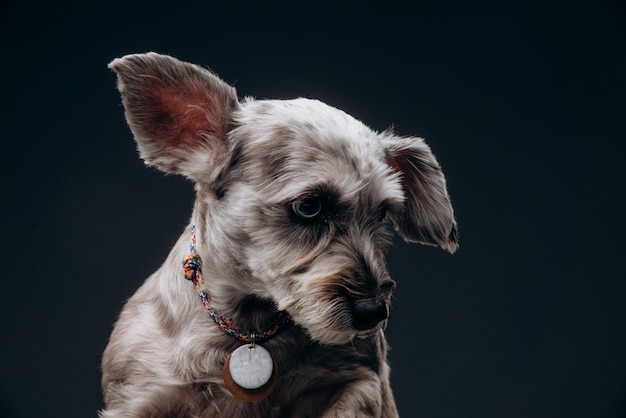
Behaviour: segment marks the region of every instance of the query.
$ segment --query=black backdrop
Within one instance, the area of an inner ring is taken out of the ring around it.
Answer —
[[[440,250],[398,243],[389,255],[390,268],[398,283],[388,332],[393,385],[402,417],[626,417],[626,287],[624,277],[626,94],[626,7],[618,1],[560,2],[418,2],[410,7],[392,1],[375,3],[271,2],[59,2],[4,2],[0,9],[0,222],[2,269],[0,385],[1,417],[88,417],[101,407],[99,359],[122,303],[163,260],[190,215],[193,193],[189,182],[143,168],[124,120],[113,74],[105,66],[111,59],[127,53],[153,50],[210,67],[244,94],[262,98],[316,97],[344,110],[380,131],[393,124],[400,134],[425,136],[444,168],[461,230],[461,248],[453,257]]]

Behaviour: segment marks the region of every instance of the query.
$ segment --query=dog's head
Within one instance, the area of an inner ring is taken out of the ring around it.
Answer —
[[[391,132],[376,133],[346,113],[315,100],[238,100],[235,90],[209,71],[167,56],[150,53],[117,58],[109,65],[117,74],[127,119],[145,163],[168,173],[181,174],[195,181],[198,200],[195,216],[202,216],[207,238],[212,242],[210,255],[215,271],[234,273],[234,285],[243,292],[268,299],[284,310],[317,341],[327,344],[345,343],[357,336],[376,331],[387,318],[394,283],[387,272],[383,251],[389,240],[389,223],[406,241],[438,246],[452,252],[457,248],[457,228],[441,168],[422,139],[400,137]]]

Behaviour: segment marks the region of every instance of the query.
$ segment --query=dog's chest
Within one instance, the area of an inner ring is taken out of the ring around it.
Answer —
[[[378,349],[379,345],[378,336],[365,340],[358,339],[348,346],[323,346],[310,342],[306,345],[299,341],[307,337],[303,335],[295,336],[288,331],[284,337],[266,343],[267,348],[277,360],[280,375],[279,382],[274,392],[265,400],[258,402],[243,402],[234,398],[221,382],[193,387],[196,393],[191,397],[197,401],[196,414],[206,418],[216,416],[250,418],[262,417],[267,418],[292,417],[319,417],[332,405],[347,386],[353,382],[363,379],[377,379],[383,359]]]

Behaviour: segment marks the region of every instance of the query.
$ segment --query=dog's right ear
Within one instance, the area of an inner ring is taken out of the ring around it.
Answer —
[[[388,131],[384,136],[384,144],[386,145],[387,161],[391,168],[399,174],[406,196],[404,212],[393,217],[392,220],[398,233],[408,242],[416,242],[428,245],[438,246],[452,253],[458,248],[458,228],[446,186],[446,181],[440,166],[426,143],[420,138],[411,138],[399,137]]]
[[[134,135],[141,158],[148,164],[168,173],[182,174],[195,180],[208,180],[215,171],[215,167],[225,160],[228,149],[228,132],[231,128],[232,112],[239,106],[235,89],[204,68],[164,55],[148,53],[126,56],[113,60],[108,66],[118,74],[118,88],[121,94],[128,124]]]

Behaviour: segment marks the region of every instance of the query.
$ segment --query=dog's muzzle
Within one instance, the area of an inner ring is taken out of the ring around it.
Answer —
[[[368,330],[374,328],[379,323],[387,319],[388,317],[389,311],[387,303],[382,299],[378,297],[372,297],[374,298],[360,299],[355,301],[352,306],[353,327],[360,331]]]

